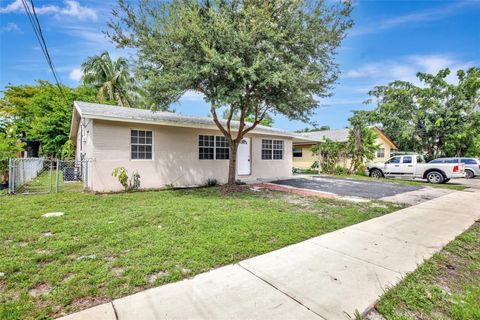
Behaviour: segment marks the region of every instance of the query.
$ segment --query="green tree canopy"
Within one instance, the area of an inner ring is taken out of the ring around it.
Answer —
[[[352,127],[349,131],[349,135],[348,140],[345,146],[346,150],[345,152],[351,160],[349,171],[351,173],[362,173],[364,170],[366,162],[373,160],[376,152],[380,146],[376,141],[377,135],[372,129],[367,126],[365,122],[353,116],[350,120]]]
[[[97,100],[102,103],[106,101],[115,101],[119,106],[135,107],[139,107],[141,101],[140,90],[134,78],[130,73],[128,61],[121,57],[113,61],[108,52],[104,51],[99,55],[88,57],[82,65],[84,75],[82,79],[84,86],[97,89]]]
[[[62,151],[62,147],[68,140],[73,105],[73,101],[78,100],[90,102],[95,102],[95,90],[84,87],[75,88],[63,87],[66,99],[64,97],[56,86],[46,81],[38,81],[37,85],[8,86],[4,92],[4,97],[0,101],[0,112],[9,118],[9,122],[16,126],[20,134],[25,138],[33,140],[37,140],[41,142],[41,154],[47,156],[60,156]]]
[[[312,127],[306,127],[303,129],[297,130],[294,132],[301,133],[305,133],[317,131],[321,131],[330,130],[330,126],[328,125],[316,126],[316,125]]]
[[[447,83],[446,78],[450,73],[449,69],[440,70],[436,75],[421,73],[416,74],[422,85],[418,86],[406,81],[395,81],[386,85],[375,87],[370,93],[377,105],[376,109],[370,112],[357,112],[368,118],[371,123],[380,123],[386,134],[393,138],[400,149],[422,153],[429,159],[441,156],[479,155],[478,142],[480,138],[480,117],[479,113],[480,97],[480,68],[474,67],[465,72],[461,70],[457,71],[458,84]]]
[[[111,39],[121,47],[134,47],[138,53],[138,72],[150,97],[161,107],[166,107],[178,100],[189,89],[203,94],[206,101],[210,103],[213,120],[230,143],[229,184],[234,183],[237,147],[243,136],[261,122],[268,112],[280,113],[292,119],[307,120],[318,104],[317,98],[328,96],[332,85],[336,79],[338,70],[334,58],[335,53],[352,22],[349,17],[351,9],[349,2],[338,2],[328,5],[323,1],[293,0],[180,0],[167,2],[141,1],[137,7],[130,6],[123,0],[119,0],[119,9],[115,10],[108,33]],[[223,122],[217,115],[218,108],[229,108],[227,120]],[[231,120],[237,112],[240,116],[238,128],[232,128]],[[251,114],[254,120],[251,125],[246,125],[245,118]]]
[[[260,122],[259,124],[270,127],[272,127],[274,120],[269,114],[266,114]],[[254,116],[250,115],[245,116],[245,121],[248,123],[253,123],[255,120]],[[230,110],[228,108],[227,110],[223,110],[222,117],[224,119],[228,119],[229,117]],[[239,121],[240,119],[240,115],[238,112],[232,116],[231,119],[234,120]]]

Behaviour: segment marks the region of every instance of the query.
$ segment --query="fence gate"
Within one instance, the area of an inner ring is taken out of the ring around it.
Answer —
[[[55,165],[58,170],[56,170],[55,179],[56,177],[55,186],[55,192],[79,192],[83,191],[88,184],[88,161],[84,160],[57,160]]]
[[[39,158],[11,158],[9,161],[8,177],[9,185],[8,190],[10,194],[34,194],[54,192],[83,191],[88,182],[88,161],[84,160],[62,160]]]

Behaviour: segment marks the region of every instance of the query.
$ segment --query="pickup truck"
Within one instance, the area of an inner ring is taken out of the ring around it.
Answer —
[[[460,163],[451,164],[449,163],[425,163],[424,157],[414,154],[408,155],[395,156],[384,162],[369,163],[367,166],[368,173],[370,177],[380,178],[389,177],[415,179],[426,179],[429,183],[438,184],[445,183],[454,178],[465,178],[465,171],[464,164]]]

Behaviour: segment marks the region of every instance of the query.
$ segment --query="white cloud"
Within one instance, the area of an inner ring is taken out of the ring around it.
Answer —
[[[64,0],[65,6],[61,7],[56,5],[44,5],[35,7],[35,12],[40,15],[45,14],[55,14],[56,17],[71,17],[75,18],[79,20],[97,20],[97,14],[95,10],[91,8],[80,5],[77,1],[73,0]],[[25,11],[21,0],[16,0],[5,7],[0,7],[0,13],[24,13]]]
[[[23,34],[23,31],[19,28],[17,24],[12,22],[10,22],[5,25],[5,26],[0,29],[0,32],[14,32]]]
[[[69,74],[69,78],[70,80],[79,81],[82,79],[83,75],[83,71],[79,68],[74,68]]]
[[[458,69],[465,69],[476,64],[473,62],[463,62],[449,55],[435,54],[430,55],[412,55],[401,57],[395,60],[386,60],[378,62],[366,64],[357,68],[346,71],[343,78],[348,79],[376,80],[379,83],[394,80],[402,80],[417,83],[416,72],[422,72],[436,74],[440,69],[448,68],[452,71],[450,76],[446,79],[451,82],[455,82],[455,74]]]
[[[0,8],[0,13],[5,13],[18,12],[22,10],[23,10],[23,5],[21,0],[15,0],[15,1],[5,7]]]
[[[96,46],[105,46],[106,44],[110,44],[109,41],[103,33],[97,29],[93,28],[74,26],[64,26],[64,28],[68,34],[75,36],[87,41],[87,42]]]
[[[91,8],[81,6],[79,3],[73,0],[66,0],[65,2],[67,6],[66,7],[61,9],[59,13],[61,15],[69,16],[78,18],[80,20],[86,20],[91,19],[96,21],[97,17],[96,11]]]

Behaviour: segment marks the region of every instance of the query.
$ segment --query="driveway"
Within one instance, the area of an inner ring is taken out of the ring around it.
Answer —
[[[423,188],[421,187],[373,181],[364,181],[358,180],[327,177],[315,177],[311,178],[299,178],[280,180],[270,182],[274,184],[292,187],[331,193],[345,197],[358,197],[370,199],[378,199],[386,197],[391,197],[396,195],[421,189]]]

